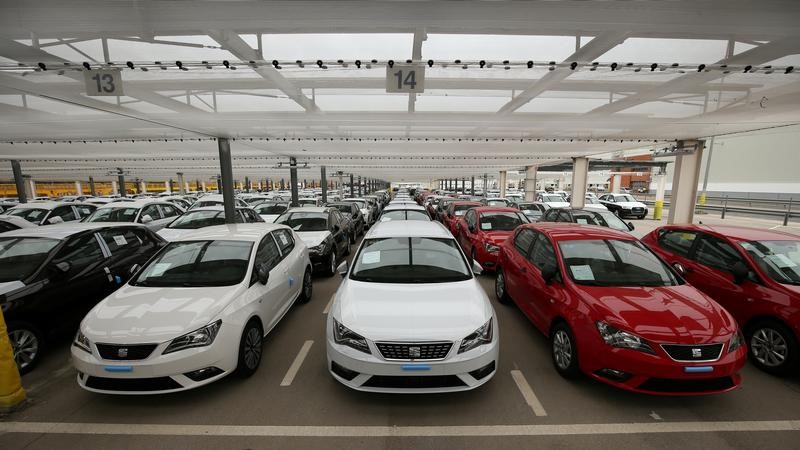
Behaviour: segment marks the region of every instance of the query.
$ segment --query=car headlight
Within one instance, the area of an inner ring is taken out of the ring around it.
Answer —
[[[596,324],[598,330],[605,343],[613,347],[622,348],[628,348],[652,354],[656,354],[653,348],[642,338],[634,334],[620,330],[602,321],[598,321]]]
[[[491,243],[485,243],[484,246],[485,250],[490,253],[496,253],[500,251],[500,247]]]
[[[737,330],[737,331],[734,335],[730,340],[728,346],[728,354],[736,350],[744,344],[745,340],[741,330]]]
[[[365,338],[346,327],[333,318],[333,334],[334,340],[337,344],[344,345],[371,355],[369,347]]]
[[[222,323],[222,319],[172,340],[162,354],[166,354],[189,348],[208,346],[213,343],[214,340],[217,335]]]
[[[79,329],[73,341],[73,346],[74,346],[90,354],[92,353],[91,347],[91,343]]]
[[[315,253],[322,254],[326,252],[327,248],[327,243],[328,242],[324,241],[323,242],[317,245],[310,248],[309,249],[310,252]]]
[[[492,319],[489,319],[486,323],[472,333],[465,337],[461,342],[458,352],[460,354],[485,344],[491,343],[493,335]]]

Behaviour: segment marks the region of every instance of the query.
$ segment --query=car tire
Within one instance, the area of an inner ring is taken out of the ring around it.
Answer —
[[[506,288],[506,283],[504,273],[502,269],[498,267],[495,278],[495,294],[497,299],[501,304],[508,305],[512,303],[512,300],[508,294]]]
[[[263,341],[263,330],[258,320],[254,318],[249,320],[243,329],[238,352],[238,361],[236,370],[236,374],[244,378],[251,377],[257,370],[261,361]]]
[[[347,242],[345,246],[344,255],[345,256],[349,256],[351,252],[351,248],[352,242],[351,237],[349,234],[347,237]]]
[[[34,369],[40,360],[44,344],[43,336],[40,330],[32,324],[27,322],[12,322],[7,325],[8,334],[14,358],[20,374],[24,374],[29,372]]]
[[[336,262],[337,260],[336,255],[336,251],[332,250],[328,261],[329,263],[327,268],[326,269],[325,275],[329,277],[333,276],[336,272]]]
[[[796,337],[790,329],[779,321],[766,319],[759,321],[748,327],[747,340],[751,362],[760,369],[768,373],[781,376],[790,374],[796,370],[800,351]]]
[[[552,361],[557,372],[564,378],[569,379],[576,379],[580,374],[578,363],[578,354],[574,335],[568,325],[564,322],[559,322],[552,327],[550,338]]]
[[[313,294],[313,284],[311,276],[311,269],[307,268],[304,273],[303,278],[301,286],[300,296],[298,298],[298,302],[302,304],[308,303],[311,299]]]

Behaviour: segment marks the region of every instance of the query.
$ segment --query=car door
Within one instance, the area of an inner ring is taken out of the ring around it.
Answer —
[[[47,225],[55,223],[69,222],[77,220],[78,218],[74,208],[70,205],[62,205],[64,206],[59,206],[53,209],[48,215],[41,223],[41,225]],[[53,220],[58,217],[55,222]]]
[[[334,209],[329,212],[329,217],[328,226],[337,250],[335,254],[341,255],[347,252],[347,248],[349,245],[349,238],[340,217],[339,211]]]
[[[161,224],[163,217],[161,213],[156,204],[151,204],[142,208],[136,223],[144,223],[147,227],[156,231],[162,228],[165,226]],[[144,217],[149,216],[151,220],[145,224]]]
[[[524,265],[526,270],[523,274],[528,293],[524,300],[528,302],[522,309],[528,313],[532,321],[542,332],[546,333],[553,316],[555,302],[563,296],[559,289],[563,286],[554,280],[547,284],[542,277],[542,268],[548,264],[557,264],[554,246],[544,234],[536,232],[536,238],[527,260],[528,264]]]
[[[559,214],[559,210],[555,209],[550,209],[545,212],[543,216],[542,221],[547,222],[556,222],[558,219]]]
[[[506,289],[510,297],[516,301],[521,305],[524,303],[524,298],[527,294],[527,289],[525,289],[525,282],[524,275],[529,264],[528,257],[536,236],[535,232],[528,228],[520,228],[513,238],[513,245],[514,249],[507,254],[508,262],[502,269],[504,273],[506,282]]]
[[[162,228],[166,226],[170,223],[176,218],[182,214],[179,209],[173,205],[168,203],[164,203],[158,205],[162,215],[162,219],[161,219],[159,224],[159,228]]]
[[[97,231],[106,247],[105,249],[110,255],[106,262],[110,274],[114,280],[113,284],[118,285],[125,283],[130,276],[130,270],[136,264],[142,265],[145,261],[141,256],[142,239],[129,227],[115,227]]]
[[[459,227],[460,229],[457,238],[463,250],[466,255],[471,255],[472,244],[471,237],[477,226],[477,214],[474,210],[470,210],[465,214],[464,223]]]
[[[674,266],[678,264],[682,265],[686,270],[684,277],[691,283],[689,276],[692,272],[696,263],[690,257],[691,253],[698,234],[697,232],[689,230],[677,228],[662,229],[657,238],[657,245],[653,250],[670,265]]]
[[[295,242],[291,232],[287,229],[278,229],[271,233],[279,248],[281,255],[281,261],[280,268],[286,273],[289,287],[287,301],[290,303],[296,299],[302,287],[303,278],[305,269],[301,260],[298,255],[299,251],[295,251]]]
[[[79,220],[87,217],[93,213],[97,209],[97,205],[81,204],[79,205],[73,205],[74,208],[77,212]]]
[[[289,282],[287,274],[279,266],[281,259],[280,252],[272,234],[267,234],[259,243],[256,251],[249,289],[249,293],[258,304],[257,308],[260,312],[263,320],[265,333],[272,329],[285,311],[289,289]],[[262,266],[270,273],[266,284],[261,284],[258,280],[258,269]]]

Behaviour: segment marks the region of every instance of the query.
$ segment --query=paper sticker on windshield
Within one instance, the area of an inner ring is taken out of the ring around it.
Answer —
[[[362,264],[375,264],[380,262],[380,251],[374,251],[372,252],[365,252],[362,254],[362,258],[361,260]]]
[[[127,209],[123,210],[122,214],[127,216],[134,215],[136,212],[136,210],[132,209]]]
[[[147,276],[152,277],[159,277],[163,275],[165,271],[166,271],[171,267],[172,263],[155,263]]]
[[[570,268],[572,272],[574,279],[580,281],[584,281],[588,280],[592,281],[596,279],[595,278],[591,268],[589,265],[579,265],[575,266],[571,266]]]
[[[37,218],[42,215],[43,212],[41,211],[36,210],[29,213],[28,216],[33,219]]]
[[[789,258],[783,254],[775,254],[766,256],[767,259],[781,269],[788,268],[796,267],[798,265]]]
[[[282,234],[280,234],[279,237],[283,245],[288,245],[289,243],[287,238],[286,235]]]
[[[482,230],[491,230],[492,228],[492,223],[490,222],[481,222],[480,226]]]
[[[581,218],[577,218],[576,221],[576,223],[581,224],[588,225],[588,223],[587,219]]]
[[[113,236],[113,238],[115,242],[118,246],[124,246],[128,243],[127,242],[124,236],[120,235],[115,235],[117,236]]]

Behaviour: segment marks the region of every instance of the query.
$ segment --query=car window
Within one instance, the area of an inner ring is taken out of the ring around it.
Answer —
[[[730,271],[734,264],[743,262],[742,258],[732,246],[720,239],[709,235],[703,235],[699,241],[695,253],[695,259],[701,264],[724,271]]]
[[[472,210],[469,210],[465,215],[465,219],[464,219],[468,227],[468,228],[472,229],[475,227],[476,221],[476,212]]]
[[[554,209],[551,209],[546,212],[544,216],[544,221],[550,222],[554,222],[557,221],[559,211]]]
[[[259,244],[256,255],[254,269],[256,270],[264,263],[270,272],[281,260],[281,256],[277,245],[271,234],[267,234]]]
[[[5,221],[0,221],[0,232],[2,232],[14,230],[20,228],[15,225]]]
[[[527,257],[530,251],[532,243],[536,237],[536,233],[528,228],[522,228],[516,236],[514,240],[514,245],[521,255]]]
[[[529,219],[521,213],[513,212],[483,212],[480,217],[480,229],[486,231],[509,231],[513,230],[518,226],[524,223],[529,223]]]
[[[80,205],[79,206],[75,206],[81,219],[87,217],[93,213],[97,208],[96,206]]]
[[[149,215],[152,220],[158,220],[162,218],[161,214],[156,204],[152,204],[144,207],[141,213],[139,218],[139,222],[141,222],[144,216]]]
[[[566,222],[568,223],[573,221],[569,212],[565,210],[561,210],[559,211],[558,212],[558,216],[557,221],[560,222]]]
[[[663,230],[659,236],[658,241],[661,246],[680,255],[687,257],[697,236],[696,232],[681,230]]]
[[[294,249],[295,243],[294,238],[292,234],[289,230],[284,229],[280,229],[273,232],[276,241],[284,257],[288,254]]]
[[[132,230],[126,229],[111,229],[99,231],[99,234],[106,244],[111,253],[114,254],[121,249],[129,251],[133,251],[141,246],[141,242],[139,238]]]
[[[329,227],[332,232],[334,228],[337,225],[341,227],[340,220],[337,214],[339,212],[337,211],[330,211]]]
[[[431,283],[463,281],[473,277],[456,242],[452,239],[420,237],[396,237],[394,238],[378,238],[366,240],[355,259],[350,279],[367,282],[400,283]]]
[[[275,223],[286,225],[298,232],[313,231],[325,231],[329,230],[328,223],[328,214],[317,212],[293,212],[279,216]]]
[[[72,206],[59,206],[61,207],[54,208],[47,220],[49,221],[54,217],[60,217],[64,222],[73,221],[77,219],[74,211]]]
[[[171,205],[163,204],[159,206],[161,206],[161,210],[164,218],[173,217],[177,216],[181,214],[178,210],[178,209]]]
[[[598,286],[672,286],[680,284],[680,280],[675,277],[666,265],[642,244],[635,240],[599,239],[597,240],[572,240],[559,242],[559,246],[567,273],[574,282],[578,284]]]
[[[740,246],[748,252],[756,263],[773,279],[777,282],[787,284],[800,285],[800,241],[794,240],[779,240],[775,241],[759,241],[741,242]]]
[[[94,262],[104,259],[104,256],[94,233],[89,233],[68,240],[64,246],[57,252],[53,259],[53,264],[57,264],[61,262],[66,262],[70,264],[71,268],[70,272],[72,273]]]
[[[170,243],[147,264],[130,284],[136,286],[171,287],[199,287],[235,285],[243,281],[247,271],[253,243],[244,241],[208,240],[199,241],[182,241]]]
[[[283,204],[265,203],[256,206],[255,209],[257,213],[265,215],[277,215],[282,214],[288,210],[287,206]]]
[[[210,210],[200,210],[198,211],[191,211],[181,216],[171,223],[167,228],[176,229],[195,229],[210,226],[224,224],[224,211]]]
[[[532,263],[541,269],[547,264],[556,264],[556,259],[554,249],[549,240],[541,233],[535,233],[536,235],[535,242],[529,258]]]
[[[5,282],[25,279],[32,275],[48,257],[53,250],[61,241],[55,239],[32,237],[12,237],[4,238],[0,237],[0,282]]]

